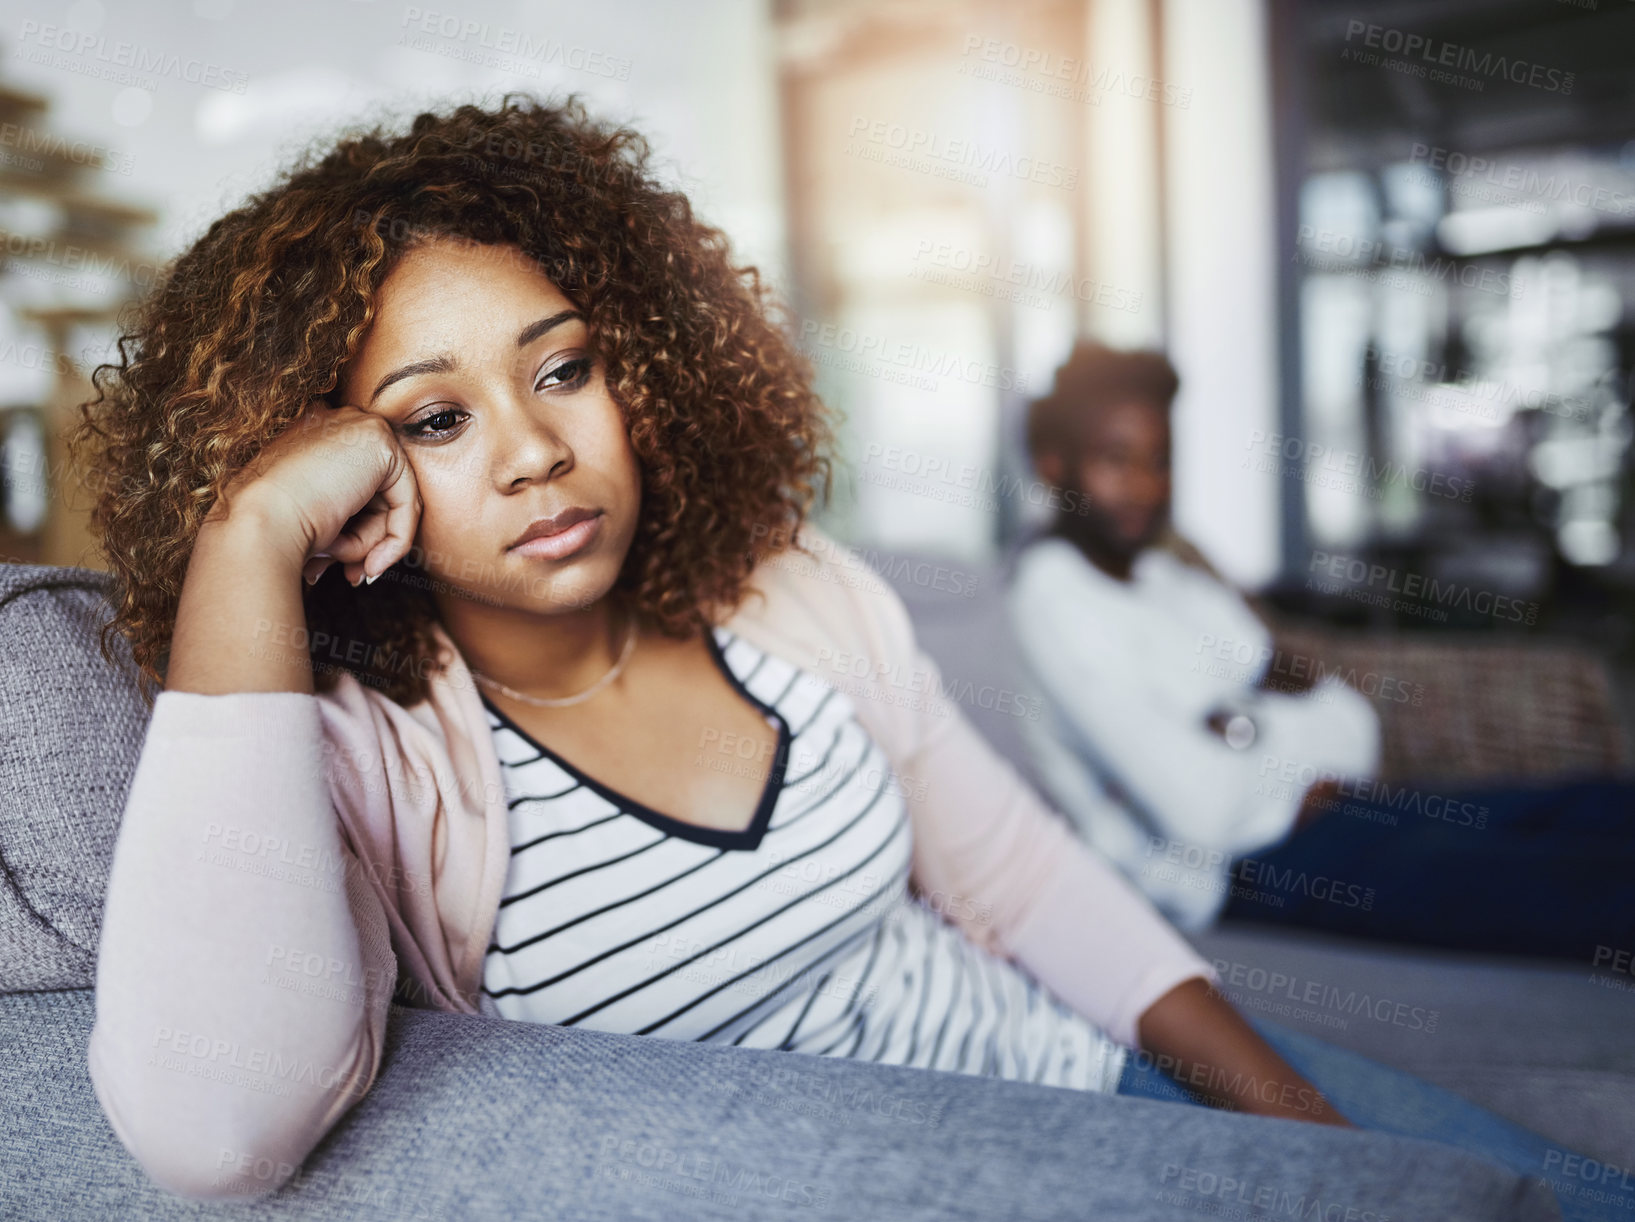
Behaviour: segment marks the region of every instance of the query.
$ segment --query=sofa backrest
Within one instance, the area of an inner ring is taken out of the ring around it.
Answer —
[[[112,575],[80,567],[0,564],[0,807],[0,992],[93,987],[104,897],[125,799],[145,735],[149,714],[138,685],[138,673],[122,637],[113,636],[116,666],[102,656],[98,633],[111,616]]]

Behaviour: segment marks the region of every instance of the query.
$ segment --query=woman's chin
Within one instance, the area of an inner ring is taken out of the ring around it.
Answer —
[[[595,605],[609,594],[616,582],[618,574],[617,568],[603,563],[592,563],[587,559],[587,563],[565,565],[563,571],[553,574],[534,574],[526,586],[526,601],[543,612],[553,614],[583,609]]]

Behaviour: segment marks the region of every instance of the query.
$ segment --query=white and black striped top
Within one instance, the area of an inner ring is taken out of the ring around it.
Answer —
[[[713,748],[699,753],[699,766],[752,766],[767,778],[753,821],[741,832],[704,828],[654,811],[591,778],[535,740],[485,698],[510,808],[511,861],[483,976],[482,1010],[501,1017],[618,1032],[864,1059],[1112,1092],[1123,1064],[1124,1050],[1014,964],[986,953],[907,891],[912,831],[898,779],[886,757],[858,720],[849,697],[824,680],[717,627],[706,636],[716,662],[732,683],[779,731],[771,766]]]

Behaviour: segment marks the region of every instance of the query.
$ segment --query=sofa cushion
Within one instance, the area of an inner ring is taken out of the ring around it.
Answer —
[[[112,613],[107,598],[112,576],[83,568],[0,564],[0,794],[0,991],[93,986],[104,897],[125,796],[139,756],[149,715],[136,684],[137,672],[123,637],[112,635],[115,666],[102,657],[98,634]]]
[[[1550,1138],[1566,1148],[1622,1168],[1635,1168],[1635,1052],[1629,1037],[1635,1022],[1635,992],[1624,988],[1628,974],[1595,972],[1591,965],[1400,946],[1290,928],[1226,922],[1191,939],[1221,972],[1223,994],[1239,1009],[1422,1077]]]
[[[78,990],[0,997],[0,1089],[7,1099],[7,1122],[0,1126],[0,1217],[192,1219],[635,1219],[900,1219],[953,1220],[1116,1218],[1122,1222],[1260,1215],[1247,1204],[1259,1195],[1268,1217],[1429,1218],[1452,1222],[1559,1218],[1544,1186],[1463,1152],[1423,1141],[1167,1103],[841,1058],[743,1049],[392,1007],[381,1077],[278,1192],[249,1204],[213,1204],[177,1198],[154,1186],[120,1145],[98,1109],[84,1063],[95,993]],[[257,1176],[253,1164],[240,1171],[230,1151],[217,1158],[225,1175]]]

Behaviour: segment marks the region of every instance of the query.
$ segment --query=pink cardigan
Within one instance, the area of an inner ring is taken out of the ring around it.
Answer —
[[[159,693],[126,803],[107,892],[88,1065],[97,1098],[120,1140],[158,1184],[193,1198],[255,1198],[274,1191],[376,1078],[394,986],[410,1004],[477,1013],[482,969],[510,857],[505,793],[485,709],[456,646],[439,628],[442,662],[427,699],[407,709],[343,671],[333,693]],[[807,525],[802,536],[818,560],[789,550],[763,563],[728,629],[840,687],[901,777],[912,826],[911,888],[990,953],[1015,959],[1064,1002],[1131,1047],[1141,1013],[1182,980],[1216,974],[1137,891],[1080,841],[943,694],[937,667],[918,646],[903,602],[855,553]]]

